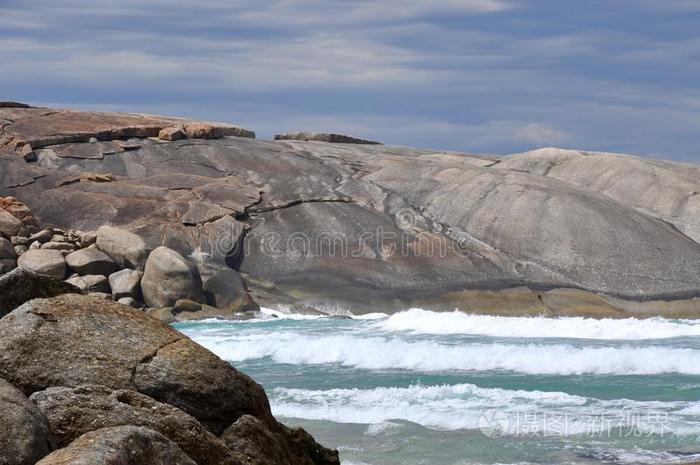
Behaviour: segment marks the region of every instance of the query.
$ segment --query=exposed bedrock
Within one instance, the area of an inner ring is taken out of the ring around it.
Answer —
[[[126,140],[103,139],[93,143],[56,142],[36,148],[37,162],[28,164],[18,153],[0,154],[0,193],[25,201],[44,225],[92,232],[106,225],[122,231],[99,235],[96,246],[121,266],[142,270],[150,253],[164,245],[198,268],[208,305],[240,303],[237,295],[222,296],[220,278],[213,278],[216,267],[242,273],[245,281],[240,291],[257,299],[257,304],[362,311],[395,310],[418,304],[427,308],[510,312],[511,301],[543,314],[596,314],[661,313],[692,316],[700,313],[700,248],[697,226],[700,175],[698,167],[629,156],[545,149],[505,158],[377,145],[288,140],[272,142],[233,137],[165,141],[140,135]],[[69,133],[92,127],[95,114],[71,111]],[[0,108],[0,117],[19,120],[37,109]],[[117,120],[132,116],[100,114],[99,118]],[[41,110],[45,121],[64,116]]]

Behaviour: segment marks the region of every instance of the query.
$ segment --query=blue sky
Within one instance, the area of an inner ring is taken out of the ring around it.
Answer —
[[[279,132],[299,130],[336,131],[403,145],[504,154],[546,145],[623,152],[700,163],[700,0],[375,0],[371,1],[311,0],[119,0],[0,0],[0,100],[16,100],[43,105],[146,112],[232,122],[254,129],[262,139]]]

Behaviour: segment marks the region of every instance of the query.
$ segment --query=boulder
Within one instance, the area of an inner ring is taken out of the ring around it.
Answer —
[[[76,293],[81,292],[77,288],[58,279],[43,275],[39,275],[21,268],[17,268],[12,271],[0,277],[0,318],[2,318],[14,309],[32,299],[52,297],[68,293]]]
[[[37,465],[175,465],[196,465],[193,461],[175,444],[164,436],[148,428],[132,426],[118,426],[118,427],[98,429],[85,434],[65,448],[55,451],[37,463]]]
[[[158,402],[147,396],[131,390],[113,390],[103,386],[89,385],[72,388],[62,387],[51,388],[34,394],[30,397],[39,410],[47,419],[58,447],[64,447],[86,433],[96,429],[126,425],[141,426],[149,428],[163,435],[176,444],[192,459],[200,465],[210,465],[233,463],[233,455],[219,438],[207,430],[192,416],[173,406]]]
[[[221,269],[205,281],[203,285],[204,293],[208,304],[220,310],[220,314],[222,315],[248,311],[259,311],[259,307],[251,297],[240,274],[234,270],[230,269]]]
[[[161,130],[158,135],[159,139],[167,141],[174,141],[186,138],[187,136],[184,129],[181,127],[169,127]]]
[[[77,276],[67,279],[66,282],[78,288],[84,293],[104,293],[110,296],[111,291],[107,277],[103,275],[86,275],[84,276]]]
[[[0,209],[3,209],[10,213],[24,223],[24,225],[32,227],[38,227],[38,223],[35,217],[29,207],[12,196],[0,197]]]
[[[96,232],[82,232],[82,231],[78,233],[78,234],[81,244],[83,247],[87,247],[92,245],[96,243],[97,236]]]
[[[112,295],[115,300],[119,300],[123,298],[130,298],[138,300],[140,297],[140,285],[142,276],[142,272],[129,269],[124,269],[109,275],[109,283],[112,291]]]
[[[70,269],[81,275],[99,275],[108,276],[115,272],[120,266],[106,254],[95,247],[90,247],[73,252],[66,256],[66,262]]]
[[[281,425],[278,431],[273,432],[254,416],[245,415],[240,418],[223,433],[221,438],[228,447],[245,455],[251,465],[284,465],[288,464],[301,465],[335,465],[340,464],[338,452],[324,447],[316,442],[310,434],[301,428],[290,429]]]
[[[12,259],[0,259],[0,275],[2,275],[6,273],[8,273],[17,268],[17,264],[16,260]]]
[[[162,246],[155,249],[148,257],[141,283],[141,288],[145,303],[151,307],[161,307],[172,306],[178,299],[188,299],[198,301],[203,300],[201,280],[197,271],[184,257],[174,250]]]
[[[35,242],[44,243],[51,241],[54,234],[52,230],[48,229],[45,229],[33,234],[28,238],[31,243]]]
[[[189,122],[184,125],[184,130],[188,138],[195,139],[216,139],[224,137],[224,132],[222,127],[210,124],[197,122]]]
[[[136,300],[130,297],[124,297],[117,300],[116,300],[119,304],[128,306],[134,308],[143,308],[143,304],[142,304]]]
[[[41,245],[41,249],[46,250],[55,250],[59,251],[70,252],[76,250],[76,245],[69,242],[57,242],[51,241]]]
[[[25,245],[18,245],[14,246],[15,255],[19,256],[26,252],[28,249],[29,248]]]
[[[46,275],[60,279],[64,278],[66,274],[66,262],[64,257],[59,250],[37,249],[29,250],[20,257],[18,261],[18,266],[28,271],[39,274]]]
[[[19,390],[0,377],[0,416],[2,423],[2,433],[0,437],[0,463],[4,465],[33,465],[40,459],[48,454],[52,449],[48,423],[46,419],[36,406]]]
[[[0,235],[4,236],[4,237],[9,239],[10,237],[18,235],[22,229],[24,225],[21,220],[16,217],[4,209],[0,207]]]
[[[286,464],[291,463],[289,451],[284,446],[275,434],[274,434],[258,419],[250,415],[245,415],[240,418],[223,433],[221,437],[223,441],[230,449],[235,450],[247,457],[252,465]]]
[[[16,259],[17,254],[11,242],[3,237],[0,237],[0,259],[8,259],[12,260]]]
[[[27,144],[23,145],[19,152],[19,153],[23,158],[26,162],[33,162],[37,161],[37,156],[30,144]]]
[[[138,269],[142,269],[148,257],[148,247],[142,238],[132,232],[109,226],[103,226],[98,229],[97,234],[96,242],[98,249],[107,254],[121,266]]]
[[[113,389],[129,389],[144,393],[157,400],[177,407],[195,417],[214,434],[219,434],[243,414],[252,414],[268,425],[277,424],[271,414],[266,395],[259,385],[224,361],[165,324],[150,317],[141,311],[98,298],[76,294],[47,299],[36,299],[25,304],[0,320],[0,375],[28,394],[57,386],[103,385]]]

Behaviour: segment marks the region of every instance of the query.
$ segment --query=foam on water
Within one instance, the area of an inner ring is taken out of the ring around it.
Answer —
[[[191,335],[195,340],[226,360],[236,362],[269,357],[276,363],[305,365],[332,364],[370,370],[398,369],[428,372],[459,370],[466,371],[510,371],[528,374],[571,375],[578,374],[601,374],[634,375],[675,373],[700,375],[700,350],[657,346],[634,347],[627,345],[611,347],[582,347],[566,344],[531,344],[473,343],[451,344],[434,341],[410,341],[397,337],[367,337],[350,334],[327,336],[288,331],[273,333],[245,333],[223,338],[217,336]]]
[[[398,425],[391,420],[409,421],[432,429],[445,430],[476,429],[485,427],[484,420],[489,412],[497,412],[505,434],[513,435],[539,431],[547,434],[564,436],[590,433],[602,428],[636,428],[644,432],[661,433],[660,417],[664,422],[663,426],[692,435],[700,432],[700,421],[682,416],[681,411],[688,406],[687,402],[635,401],[625,399],[603,400],[572,395],[561,392],[510,390],[495,388],[482,388],[472,384],[432,386],[416,385],[404,388],[344,389],[316,390],[276,388],[271,392],[271,403],[274,414],[287,417],[348,423],[371,424],[366,434],[377,435]]]
[[[467,314],[459,311],[441,313],[417,309],[413,309],[395,314],[378,324],[378,328],[389,331],[409,331],[421,334],[459,334],[480,335],[500,337],[537,338],[562,338],[620,340],[638,340],[657,339],[690,336],[700,336],[700,321],[684,320],[670,320],[662,318],[637,319],[633,318],[621,319],[599,319],[575,317],[550,318],[544,317],[509,317]]]

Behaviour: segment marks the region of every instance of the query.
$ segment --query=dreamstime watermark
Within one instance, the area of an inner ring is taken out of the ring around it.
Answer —
[[[445,259],[450,256],[467,257],[473,253],[473,238],[465,232],[454,230],[436,232],[423,230],[417,227],[416,215],[412,210],[407,209],[398,211],[394,216],[396,227],[380,225],[371,230],[361,230],[354,228],[347,228],[343,231],[336,231],[330,226],[323,230],[281,232],[258,226],[251,230],[239,223],[233,223],[217,229],[215,239],[215,252],[220,256],[248,255],[253,253],[276,259],[284,258],[294,260],[316,257],[389,259],[395,257],[416,257]],[[351,233],[345,232],[350,229]]]
[[[672,434],[668,412],[629,410],[621,410],[615,413],[609,413],[593,414],[584,416],[561,413],[530,411],[521,411],[507,412],[497,409],[491,409],[483,412],[478,421],[478,427],[482,434],[493,439],[506,436],[511,437],[543,437],[577,435],[581,435],[593,438],[626,438],[635,437],[668,436]]]

